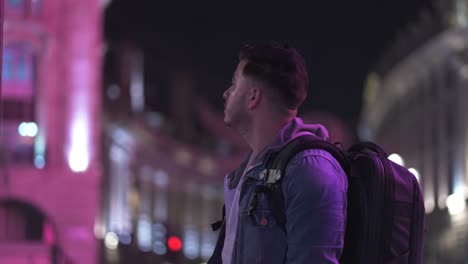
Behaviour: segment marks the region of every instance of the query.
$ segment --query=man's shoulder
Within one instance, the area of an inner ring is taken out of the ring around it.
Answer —
[[[327,151],[320,149],[309,149],[300,152],[292,158],[287,167],[284,180],[290,188],[294,188],[297,190],[306,190],[314,192],[321,192],[326,189],[332,188],[333,189],[346,191],[347,187],[347,179],[346,174],[337,160]],[[310,186],[315,186],[315,188],[311,188]]]
[[[308,149],[300,152],[293,157],[289,163],[290,166],[301,166],[314,167],[312,168],[319,167],[329,167],[331,164],[336,170],[341,171],[342,169],[339,163],[332,155],[332,154],[325,150],[321,149]]]

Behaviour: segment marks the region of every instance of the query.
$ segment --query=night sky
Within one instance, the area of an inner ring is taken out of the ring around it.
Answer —
[[[231,75],[237,63],[237,53],[240,46],[245,43],[254,43],[274,40],[286,43],[297,48],[304,56],[308,65],[309,75],[309,95],[303,108],[331,112],[342,118],[352,127],[356,125],[361,107],[361,96],[366,75],[399,32],[416,19],[422,7],[433,10],[429,0],[355,1],[274,1],[177,1],[131,0],[113,0],[106,11],[105,20],[105,36],[108,43],[117,43],[130,40],[144,49],[148,65],[147,78],[157,78],[158,68],[167,64],[169,68],[185,68],[204,80],[207,85],[199,87],[197,93],[208,98],[213,105],[220,109],[222,105],[221,94],[231,81]],[[154,68],[150,62],[155,61]]]

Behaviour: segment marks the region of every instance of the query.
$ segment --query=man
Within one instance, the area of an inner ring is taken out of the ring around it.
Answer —
[[[276,44],[245,46],[240,51],[240,61],[233,75],[232,85],[224,92],[223,97],[225,101],[225,124],[239,132],[251,148],[251,152],[239,168],[225,177],[225,209],[226,215],[214,254],[208,263],[239,264],[263,263],[267,264],[284,263],[338,263],[344,242],[346,210],[347,177],[339,164],[327,151],[315,149],[306,150],[298,154],[289,162],[281,185],[284,196],[286,223],[284,227],[278,224],[268,204],[268,193],[253,194],[257,186],[265,184],[259,177],[266,164],[266,157],[300,135],[313,134],[327,141],[328,133],[322,125],[306,125],[296,115],[299,107],[306,97],[308,80],[306,67],[303,58],[295,49]],[[253,199],[257,199],[255,209],[250,208]]]

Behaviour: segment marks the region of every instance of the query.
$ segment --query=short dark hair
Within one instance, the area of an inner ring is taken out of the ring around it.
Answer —
[[[273,90],[274,95],[290,110],[294,110],[298,109],[307,96],[308,75],[305,62],[303,58],[297,50],[286,45],[277,43],[255,45],[247,44],[242,47],[239,53],[239,60],[246,60],[246,64],[243,70],[243,74],[254,78],[264,83]]]

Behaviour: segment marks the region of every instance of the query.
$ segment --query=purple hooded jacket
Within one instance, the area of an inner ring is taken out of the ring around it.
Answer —
[[[281,129],[273,142],[265,148],[251,164],[242,180],[237,217],[237,227],[234,234],[226,234],[225,222],[222,227],[214,253],[208,263],[213,264],[223,263],[221,255],[226,235],[234,235],[231,264],[250,264],[261,263],[267,264],[286,263],[290,264],[337,263],[343,249],[346,222],[347,190],[347,177],[337,161],[327,151],[315,149],[306,150],[293,157],[289,163],[282,181],[287,220],[285,228],[286,232],[277,223],[269,207],[267,194],[261,193],[257,196],[257,204],[254,210],[249,215],[248,210],[256,186],[266,184],[258,177],[266,165],[266,159],[270,153],[276,151],[293,139],[301,135],[311,133],[326,140],[328,139],[328,133],[322,125],[307,125],[299,118],[295,118]],[[239,168],[227,175],[225,182],[225,200],[226,212],[231,212],[234,194],[250,157],[250,153]],[[227,214],[226,218],[233,217]]]

